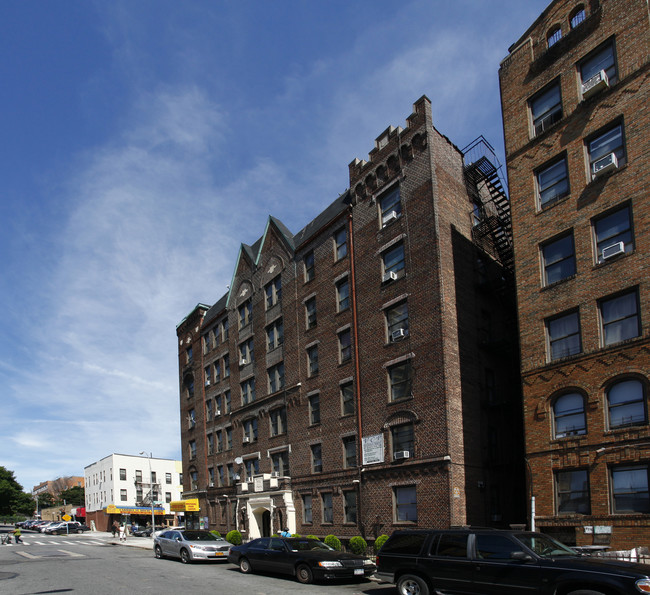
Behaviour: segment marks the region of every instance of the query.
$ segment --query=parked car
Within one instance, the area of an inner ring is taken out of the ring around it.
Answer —
[[[317,539],[305,538],[291,538],[271,537],[255,539],[246,544],[231,547],[227,560],[239,566],[242,573],[262,572],[281,573],[292,575],[301,583],[310,583],[316,580],[339,579],[362,579],[373,574],[376,566],[362,556],[335,550]]]
[[[208,531],[200,530],[186,530],[170,530],[164,531],[154,539],[154,552],[156,558],[171,557],[178,558],[184,563],[200,560],[221,560],[226,561],[231,544]]]
[[[399,595],[428,595],[432,593],[502,594],[575,595],[619,595],[635,593],[650,593],[650,565],[586,556],[581,554],[546,535],[532,532],[483,529],[446,530],[404,530],[393,533],[377,554],[377,578],[396,584]]]
[[[68,522],[64,522],[58,523],[54,525],[49,526],[45,529],[45,533],[58,535],[75,533],[80,534],[86,531],[90,531],[90,527],[75,521]]]
[[[138,537],[150,537],[153,531],[152,527],[141,527],[137,529],[136,529],[131,532],[132,535]],[[161,532],[165,529],[163,529],[159,532]]]

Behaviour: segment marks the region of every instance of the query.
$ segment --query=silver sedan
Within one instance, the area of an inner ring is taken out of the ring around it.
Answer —
[[[167,530],[154,538],[154,551],[156,558],[170,557],[179,558],[181,562],[186,563],[197,560],[220,560],[227,561],[231,544],[223,539],[207,531],[197,530]]]

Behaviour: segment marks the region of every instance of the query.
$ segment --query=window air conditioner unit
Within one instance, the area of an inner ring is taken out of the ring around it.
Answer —
[[[280,477],[280,473],[276,471],[274,471],[271,473],[271,477],[279,478]]]
[[[210,386],[211,382],[210,380],[206,380],[205,383],[205,385],[206,387]]]
[[[607,75],[605,71],[601,70],[596,74],[582,84],[582,94],[584,100],[610,86]]]
[[[599,159],[592,164],[594,178],[604,174],[614,170],[618,168],[618,162],[615,153],[612,152]]]
[[[250,443],[250,438],[248,436],[244,436],[246,437],[243,437],[243,443]]]
[[[385,283],[393,281],[397,279],[397,275],[395,272],[391,271],[390,272],[386,272],[383,277],[383,282]]]
[[[394,342],[398,341],[402,339],[406,336],[406,332],[405,329],[401,328],[400,329],[394,330],[391,334],[391,340]]]
[[[408,451],[398,451],[394,453],[394,459],[403,459],[410,458],[410,452]]]
[[[210,482],[212,483],[209,483],[209,487],[212,487],[210,488],[214,487],[214,483]]]
[[[221,415],[221,411],[220,409],[216,409],[215,411],[215,415],[217,416]]]
[[[244,366],[248,364],[248,360],[245,358],[241,358],[240,361],[240,366]]]
[[[397,219],[398,218],[398,214],[394,211],[390,211],[387,215],[385,215],[383,220],[383,224],[386,225],[392,221]]]
[[[252,484],[254,483],[254,478],[248,478],[247,481],[247,483]]]
[[[602,252],[602,256],[603,260],[611,258],[617,255],[625,252],[625,244],[621,241],[609,246],[603,248]]]

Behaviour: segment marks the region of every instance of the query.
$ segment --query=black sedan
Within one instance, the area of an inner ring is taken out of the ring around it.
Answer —
[[[263,572],[280,573],[292,575],[301,583],[310,583],[315,580],[338,579],[362,579],[373,574],[376,566],[363,556],[337,551],[317,539],[269,537],[256,539],[246,544],[231,547],[227,560],[239,566],[242,573]]]

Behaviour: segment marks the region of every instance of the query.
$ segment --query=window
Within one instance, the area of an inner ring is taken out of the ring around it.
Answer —
[[[125,502],[126,500],[127,502],[127,490],[125,489],[121,489],[120,492],[120,500]]]
[[[583,85],[595,76],[601,71],[605,71],[610,85],[617,81],[617,73],[615,61],[613,41],[610,41],[585,58],[579,65],[581,80]],[[585,91],[583,90],[583,96]]]
[[[267,350],[270,351],[282,345],[283,341],[283,323],[282,319],[278,319],[267,327]]]
[[[224,379],[229,377],[230,375],[229,356],[227,353],[223,358],[223,362],[224,372],[223,377],[224,375]]]
[[[310,250],[305,256],[303,260],[304,268],[304,279],[306,283],[314,279],[315,275],[315,263],[314,252]]]
[[[356,524],[357,520],[357,501],[356,492],[352,491],[347,491],[343,493],[344,501],[344,523],[352,523]]]
[[[211,350],[211,340],[210,331],[203,336],[203,353],[206,354]]]
[[[208,469],[208,481],[210,486],[214,486],[214,468],[210,467]]]
[[[345,229],[346,228],[342,228],[334,234],[335,256],[336,261],[340,260],[347,255],[347,233]]]
[[[240,384],[241,391],[242,405],[245,405],[255,400],[255,381],[254,377],[253,377],[245,381]]]
[[[357,451],[356,436],[349,436],[344,438],[343,439],[344,463],[344,468],[353,468],[357,467]]]
[[[142,482],[142,471],[140,470],[136,470],[135,473],[135,478],[136,482]]]
[[[409,332],[408,307],[406,300],[396,305],[390,307],[386,309],[386,321],[388,341],[397,341],[408,336]]]
[[[355,407],[354,402],[354,395],[353,386],[352,382],[348,382],[340,386],[341,404],[342,415],[345,416],[354,414]]]
[[[194,397],[194,380],[192,376],[191,375],[185,377],[184,383],[187,394],[187,398],[190,399]]]
[[[246,477],[249,479],[252,479],[254,475],[259,473],[259,459],[255,458],[245,460]]]
[[[198,473],[195,469],[191,469],[190,472],[190,486],[191,490],[197,490],[198,488]]]
[[[250,418],[242,422],[244,442],[253,442],[257,440],[258,434],[258,423],[257,418]]]
[[[221,486],[225,485],[224,482],[224,469],[223,465],[218,465],[217,468],[218,485]]]
[[[193,362],[193,350],[191,346],[187,348],[186,349],[186,363],[189,364]]]
[[[339,352],[339,360],[341,364],[351,360],[351,334],[350,329],[346,329],[338,334]]]
[[[308,348],[307,351],[308,368],[309,376],[313,376],[317,375],[319,370],[318,357],[318,347],[319,346],[315,345]]]
[[[538,171],[536,175],[539,197],[540,207],[545,207],[562,198],[569,194],[569,185],[566,158],[562,158],[550,165]]]
[[[267,372],[268,378],[268,383],[269,393],[271,394],[283,389],[285,385],[284,364],[282,362],[278,364],[269,368]]]
[[[191,440],[189,443],[189,453],[190,459],[192,459],[196,458],[196,444],[195,440]]]
[[[208,366],[204,368],[204,378],[205,386],[209,386],[211,383],[211,366]]]
[[[125,481],[126,479],[126,469],[120,468],[119,471],[119,476],[120,480]]]
[[[390,248],[383,253],[382,256],[383,278],[384,282],[393,280],[403,275],[405,265],[404,254],[404,245],[401,243],[398,244]]]
[[[215,417],[221,416],[223,411],[223,397],[222,395],[218,395],[215,399]]]
[[[241,305],[240,305],[238,310],[239,316],[239,328],[241,329],[251,323],[252,319],[252,300],[249,299]]]
[[[631,215],[629,205],[597,218],[593,224],[596,246],[597,262],[602,263],[608,258],[619,253],[628,253],[634,251],[634,243],[632,232]]]
[[[557,398],[554,403],[553,407],[555,438],[560,438],[577,435],[581,435],[586,433],[586,424],[583,395],[576,393],[568,393]]]
[[[223,396],[225,409],[225,413],[230,413],[231,411],[231,394],[229,390],[225,392]]]
[[[396,522],[417,522],[417,509],[416,486],[397,486],[393,488],[394,510],[394,517]]]
[[[270,420],[271,436],[277,436],[281,434],[285,434],[287,430],[287,421],[286,408],[283,407],[278,409],[272,410],[270,413]]]
[[[221,377],[221,363],[220,361],[216,361],[214,366],[215,374],[215,383],[220,381]]]
[[[321,494],[322,506],[322,523],[332,523],[333,521],[332,492],[326,492]]]
[[[232,463],[228,463],[230,464],[227,464],[227,468],[228,484],[232,486],[235,482],[235,476],[234,467]]]
[[[217,347],[221,342],[221,335],[220,324],[218,323],[213,329],[212,333],[214,338],[214,346]]]
[[[172,474],[170,473],[165,473],[165,483],[167,484],[171,484],[172,482]]]
[[[643,385],[639,380],[632,379],[617,382],[610,387],[607,391],[607,399],[609,422],[609,429],[612,429],[634,425],[647,424],[647,419],[646,402]]]
[[[578,8],[573,14],[570,19],[570,23],[571,29],[574,29],[584,21],[586,17],[584,8]]]
[[[309,417],[310,425],[315,425],[320,423],[320,394],[314,394],[309,397]]]
[[[399,186],[393,190],[383,196],[379,201],[379,205],[381,216],[381,226],[384,227],[401,216],[402,208]]]
[[[278,276],[275,278],[265,286],[266,306],[267,311],[270,309],[281,301],[281,278],[282,277]]]
[[[579,318],[579,314],[577,310],[548,320],[546,322],[550,359],[552,361],[580,353],[582,351]]]
[[[520,548],[508,537],[503,535],[481,534],[476,534],[476,544],[477,558],[487,560],[497,560],[510,561],[512,552],[516,551]]]
[[[165,492],[165,502],[169,504],[172,500],[172,496],[171,492]]]
[[[543,245],[541,249],[544,271],[544,285],[550,285],[558,282],[573,276],[576,272],[575,252],[573,234],[569,233],[558,239],[550,241]]]
[[[349,281],[347,277],[336,283],[337,312],[340,312],[346,310],[350,307],[349,290]]]
[[[286,450],[279,452],[273,453],[271,456],[272,470],[280,476],[290,476],[289,467],[288,453]]]
[[[223,432],[221,429],[216,431],[216,444],[217,452],[222,452],[223,450]]]
[[[233,446],[232,433],[232,427],[228,427],[225,429],[226,447],[227,450],[231,450]]]
[[[624,146],[623,127],[620,123],[616,125],[588,141],[587,146],[591,173],[595,178],[596,172],[604,169],[603,164],[603,158],[608,163],[615,163],[617,168],[622,166],[626,161]],[[615,161],[606,157],[613,153]]]
[[[552,47],[556,43],[562,38],[562,31],[560,26],[556,26],[556,27],[550,30],[547,36],[547,44],[548,48]]]
[[[254,342],[252,337],[239,345],[240,364],[241,366],[249,364],[254,361]]]
[[[306,328],[310,329],[316,326],[317,322],[316,300],[315,296],[305,301],[306,324]]]
[[[635,290],[627,293],[610,298],[604,299],[600,302],[600,309],[602,325],[602,330],[604,345],[606,346],[614,344],[639,336],[640,330],[638,311],[638,296]]]
[[[312,473],[318,473],[322,472],[322,461],[321,444],[315,444],[311,446],[311,461]]]
[[[638,465],[640,466],[618,467],[612,468],[611,473],[613,501],[613,509],[614,513],[650,513],[650,501],[648,487],[648,465]]]
[[[214,438],[213,434],[209,434],[207,435],[208,453],[209,455],[213,454],[214,450]]]
[[[193,429],[196,425],[196,417],[195,410],[191,408],[188,412],[187,418],[188,426],[189,429]]]
[[[303,514],[303,522],[309,524],[313,522],[312,509],[312,496],[309,494],[305,494],[302,496]]]
[[[410,360],[405,360],[388,368],[388,373],[390,393],[390,401],[395,401],[406,398],[411,396],[411,364]]]
[[[398,453],[403,453],[407,452],[409,457],[412,457],[414,453],[414,431],[412,422],[391,427],[391,435],[393,459],[397,459],[406,458],[406,455],[400,457]]]

